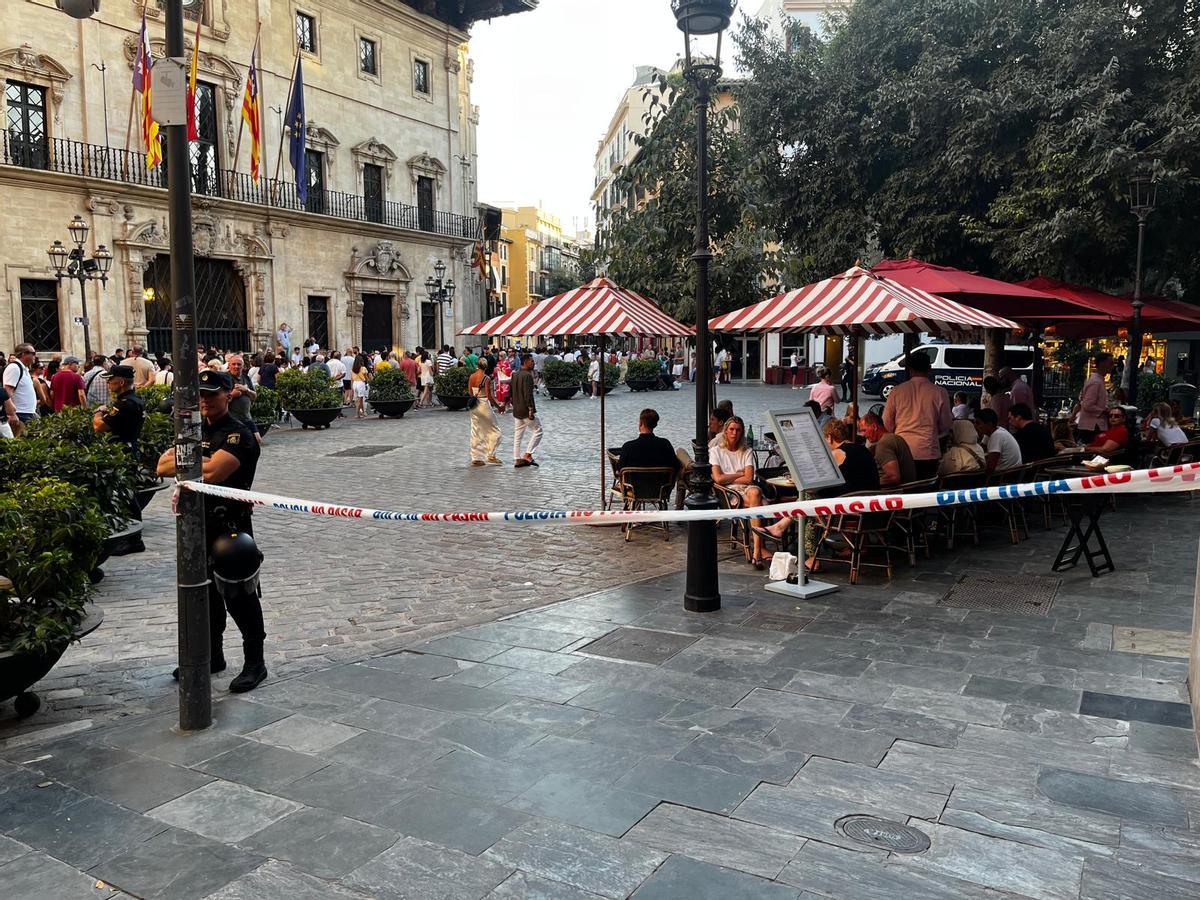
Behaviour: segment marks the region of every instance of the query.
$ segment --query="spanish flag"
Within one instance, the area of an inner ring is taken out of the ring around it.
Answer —
[[[196,104],[196,89],[198,69],[198,61],[201,23],[198,18],[187,90],[187,136],[189,142],[199,140]]]
[[[133,67],[133,89],[141,95],[141,132],[146,154],[147,167],[153,169],[162,163],[162,150],[159,138],[159,127],[152,114],[152,70],[153,62],[147,32],[145,15],[143,11],[138,47]]]
[[[250,161],[252,181],[257,183],[260,176],[261,148],[261,132],[260,125],[261,119],[256,57],[258,46],[257,41],[253,50],[244,93],[242,108],[242,118],[249,130],[251,139],[250,154]]]

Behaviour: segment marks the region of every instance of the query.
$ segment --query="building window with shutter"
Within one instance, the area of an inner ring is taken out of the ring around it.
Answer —
[[[45,169],[49,160],[46,109],[46,90],[42,87],[9,80],[5,85],[4,95],[5,103],[5,123],[8,134],[9,151],[14,164],[30,168]]]

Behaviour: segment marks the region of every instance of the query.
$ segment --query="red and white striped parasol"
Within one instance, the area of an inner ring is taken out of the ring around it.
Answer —
[[[940,333],[982,328],[1018,329],[1018,325],[1011,321],[918,289],[907,287],[857,265],[841,274],[712,319],[708,325],[712,331],[761,332],[799,332],[833,334],[872,333]]]
[[[602,276],[583,286],[463,329],[459,334],[468,335],[541,336],[556,335],[610,335],[672,337],[689,337],[694,335],[694,329],[679,322],[665,313],[651,300],[635,292],[620,287]]]

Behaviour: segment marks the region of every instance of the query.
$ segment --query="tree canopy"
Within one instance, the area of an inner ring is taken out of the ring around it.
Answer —
[[[764,273],[792,287],[844,270],[856,261],[909,255],[1013,280],[1041,274],[1120,293],[1132,288],[1136,226],[1127,198],[1129,175],[1149,167],[1159,181],[1157,208],[1147,223],[1147,292],[1200,299],[1200,0],[1147,0],[1139,5],[1109,0],[859,0],[832,22],[823,41],[798,24],[784,43],[761,23],[746,22],[735,35],[737,64],[747,77],[732,82],[737,112],[712,113],[713,313],[760,299]],[[617,215],[603,238],[615,276],[687,317],[691,310],[695,190],[694,111],[685,84],[666,85],[655,128],[624,177],[629,188],[652,197],[642,208]]]

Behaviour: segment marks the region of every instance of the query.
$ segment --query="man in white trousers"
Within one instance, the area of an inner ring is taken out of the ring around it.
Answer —
[[[532,454],[540,444],[543,433],[540,421],[537,417],[534,390],[534,359],[532,354],[526,353],[521,356],[521,367],[512,377],[510,384],[510,394],[515,425],[513,458],[515,467],[539,466]],[[532,432],[527,446],[522,453],[522,446],[524,434],[527,429]]]

